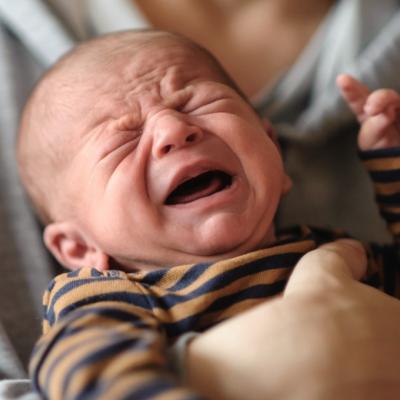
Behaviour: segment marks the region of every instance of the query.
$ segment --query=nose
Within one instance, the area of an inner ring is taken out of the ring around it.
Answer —
[[[160,158],[174,151],[201,141],[204,134],[202,130],[198,127],[190,124],[182,117],[178,115],[164,115],[157,121],[154,132],[153,155],[156,158]]]

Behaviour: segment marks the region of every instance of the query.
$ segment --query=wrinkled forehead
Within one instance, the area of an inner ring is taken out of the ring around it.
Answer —
[[[103,57],[82,67],[83,70],[74,81],[73,86],[76,90],[71,103],[74,107],[78,107],[76,120],[83,119],[87,121],[92,118],[94,125],[99,118],[111,117],[116,118],[130,109],[138,108],[143,110],[148,106],[152,106],[160,102],[173,102],[174,97],[182,95],[183,89],[193,82],[200,80],[207,80],[228,83],[221,69],[207,53],[196,47],[173,38],[166,37],[137,44],[123,51],[113,53],[107,57]],[[87,65],[92,65],[88,69]]]
[[[130,51],[123,52],[114,59],[111,66],[111,70],[107,68],[97,77],[98,85],[103,85],[106,90],[106,82],[109,82],[109,88],[123,88],[132,95],[145,92],[158,91],[160,96],[164,98],[178,90],[182,89],[192,81],[205,79],[227,83],[222,73],[212,59],[202,50],[176,39],[165,37],[138,45]],[[105,76],[109,73],[109,77]]]

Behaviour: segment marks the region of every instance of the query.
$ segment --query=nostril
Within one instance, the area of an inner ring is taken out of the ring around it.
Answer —
[[[171,151],[173,146],[171,145],[166,145],[162,148],[162,152],[164,155],[170,152]]]
[[[194,142],[196,139],[196,133],[193,133],[189,135],[186,138],[186,142],[189,143]]]

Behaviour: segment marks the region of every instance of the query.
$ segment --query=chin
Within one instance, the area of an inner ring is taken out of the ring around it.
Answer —
[[[257,226],[251,229],[248,226],[244,228],[242,224],[237,223],[233,224],[226,224],[214,226],[213,229],[209,229],[206,235],[201,235],[200,241],[197,242],[197,249],[193,249],[192,254],[196,254],[202,257],[206,257],[210,259],[221,259],[236,256],[262,248],[272,243],[275,239],[275,233],[273,224],[267,224],[267,227]]]
[[[245,236],[240,232],[236,235],[232,235],[232,231],[221,235],[211,235],[204,243],[199,245],[195,252],[199,256],[211,259],[221,259],[226,257],[239,255],[254,250],[260,245],[260,241],[255,240],[251,237]]]

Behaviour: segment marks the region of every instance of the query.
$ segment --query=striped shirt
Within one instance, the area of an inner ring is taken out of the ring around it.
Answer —
[[[168,370],[167,349],[178,337],[187,332],[201,332],[282,292],[293,268],[302,255],[322,244],[346,235],[340,232],[301,226],[281,232],[277,242],[267,248],[222,261],[179,266],[148,272],[98,271],[90,267],[58,276],[53,280],[44,296],[44,334],[37,344],[31,360],[31,374],[35,388],[47,399],[140,399],[158,398],[173,399],[197,399],[201,397],[177,381]],[[365,244],[368,255],[368,271],[364,279],[367,283],[393,294],[398,273],[398,241],[400,229],[400,148],[382,151],[364,152],[361,157],[374,182],[378,203],[394,237],[393,245]]]

